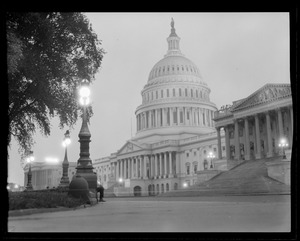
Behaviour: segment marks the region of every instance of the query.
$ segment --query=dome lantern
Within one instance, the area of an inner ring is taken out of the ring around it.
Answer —
[[[171,32],[168,38],[167,37],[168,46],[168,50],[166,55],[164,56],[177,55],[182,55],[182,54],[179,47],[180,38],[177,35],[174,26],[174,20],[172,17],[171,24]]]

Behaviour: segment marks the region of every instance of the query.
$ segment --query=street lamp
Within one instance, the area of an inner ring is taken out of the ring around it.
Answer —
[[[209,152],[208,156],[206,157],[210,159],[210,164],[211,162],[210,168],[214,168],[213,167],[212,161],[214,157],[215,159],[215,155],[211,152]]]
[[[85,79],[81,81],[81,85],[79,91],[80,99],[79,97],[79,102],[82,106],[83,107],[83,111],[82,120],[83,118],[81,129],[78,136],[79,137],[80,147],[80,157],[77,163],[76,172],[76,174],[78,174],[82,177],[86,179],[87,182],[90,190],[95,190],[97,186],[97,176],[98,175],[93,172],[92,160],[90,158],[89,148],[89,144],[91,136],[88,126],[87,121],[87,108],[90,102],[90,97],[89,99],[90,94],[89,81]]]
[[[286,139],[284,138],[283,138],[280,140],[279,147],[282,147],[283,157],[283,159],[286,159],[285,150],[284,150],[287,146],[288,148],[288,144]]]
[[[29,162],[28,178],[26,189],[27,190],[33,190],[32,181],[31,183],[32,175],[31,168],[31,164],[34,160],[33,151],[30,151],[28,156],[26,160],[27,162],[28,164]]]
[[[65,155],[64,160],[62,164],[63,173],[62,176],[59,187],[65,187],[69,186],[69,181],[68,172],[69,164],[67,156],[67,146],[71,143],[70,134],[70,133],[68,129],[64,135],[65,136],[62,144],[65,148]]]
[[[187,182],[184,182],[183,185],[184,188],[187,188],[188,186]]]

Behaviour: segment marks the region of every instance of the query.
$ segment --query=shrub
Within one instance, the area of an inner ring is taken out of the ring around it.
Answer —
[[[74,198],[69,196],[67,192],[63,190],[53,190],[30,191],[18,192],[8,192],[9,200],[9,210],[27,209],[32,208],[53,208],[62,206],[71,208],[79,206],[85,203],[83,200]]]

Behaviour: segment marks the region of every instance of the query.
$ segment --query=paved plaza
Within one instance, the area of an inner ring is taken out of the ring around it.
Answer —
[[[148,197],[114,198],[106,198],[107,202],[72,210],[43,213],[39,213],[28,215],[9,217],[8,224],[8,231],[11,232],[289,232],[291,228],[291,207],[289,195],[263,195],[261,196],[233,196],[189,197]]]

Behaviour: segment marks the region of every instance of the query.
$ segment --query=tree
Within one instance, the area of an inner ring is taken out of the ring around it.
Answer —
[[[60,122],[59,127],[62,128],[66,125],[72,127],[76,122],[80,109],[77,103],[77,89],[82,79],[86,79],[92,82],[100,66],[104,53],[104,49],[100,48],[101,44],[93,30],[91,25],[86,17],[80,13],[73,13],[61,12],[54,13],[50,12],[34,13],[18,13],[8,12],[6,16],[7,58],[8,93],[9,104],[8,109],[9,128],[8,139],[9,144],[13,135],[19,144],[19,153],[24,154],[30,150],[33,144],[33,135],[36,130],[36,125],[41,132],[46,136],[50,134],[50,119],[55,116],[59,116]],[[93,113],[91,109],[89,113]]]

